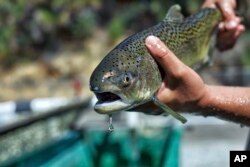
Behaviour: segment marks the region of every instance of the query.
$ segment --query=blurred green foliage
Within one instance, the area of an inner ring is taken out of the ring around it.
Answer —
[[[94,30],[93,27],[95,27],[97,23],[96,22],[96,18],[95,13],[91,10],[85,10],[81,11],[75,20],[75,23],[71,25],[71,29],[73,37],[76,38],[80,39],[82,38],[89,37],[93,34]]]
[[[152,25],[163,19],[169,7],[174,4],[177,3],[182,6],[184,15],[188,15],[198,10],[203,0],[190,1],[182,0],[175,0],[171,1],[163,0],[82,0],[76,0],[72,1],[68,0],[0,0],[0,68],[7,68],[18,62],[26,60],[33,60],[38,58],[45,52],[56,51],[62,47],[66,43],[70,42],[74,44],[80,43],[84,40],[91,37],[97,29],[101,29],[109,35],[110,40],[115,40],[121,36],[121,35],[134,33]]]
[[[88,37],[93,33],[96,22],[95,14],[93,8],[99,4],[99,0],[90,1],[86,0],[76,0],[72,1],[68,0],[38,0],[34,1],[30,0],[14,0],[6,1],[0,0],[0,61],[1,67],[9,67],[17,61],[22,60],[37,58],[44,52],[50,50],[56,50],[58,46],[58,43],[68,40],[82,40]]]
[[[112,39],[116,39],[117,38],[123,34],[125,30],[124,25],[124,20],[121,19],[123,18],[118,17],[114,17],[110,22],[108,26],[108,30],[109,34]]]

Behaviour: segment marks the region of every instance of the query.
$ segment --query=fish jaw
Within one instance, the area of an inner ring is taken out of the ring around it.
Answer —
[[[99,101],[95,104],[94,109],[97,112],[101,114],[108,114],[116,112],[125,110],[131,107],[131,104],[126,103],[121,100],[114,100],[116,101],[108,102],[104,102],[100,103]]]
[[[110,92],[106,92],[98,93],[95,92],[95,94],[98,100],[94,107],[94,110],[99,113],[102,114],[108,114],[120,111],[123,111],[128,109],[132,107],[134,105],[129,102],[128,102],[124,99],[123,95],[119,95],[115,93]]]

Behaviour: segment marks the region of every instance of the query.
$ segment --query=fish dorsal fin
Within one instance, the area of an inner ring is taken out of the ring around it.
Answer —
[[[165,19],[164,17],[164,21],[179,23],[183,21],[184,19],[184,17],[181,12],[181,6],[177,4],[172,6],[171,6],[167,13]]]

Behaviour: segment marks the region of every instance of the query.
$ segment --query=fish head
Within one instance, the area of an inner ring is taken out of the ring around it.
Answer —
[[[96,68],[92,74],[90,80],[90,88],[95,94],[98,100],[94,107],[95,111],[99,113],[107,114],[119,111],[127,110],[138,104],[142,101],[144,101],[150,97],[150,91],[145,86],[146,79],[145,76],[139,68],[143,60],[138,56],[132,55],[132,53],[127,50],[123,50],[118,48],[115,48],[104,58]]]

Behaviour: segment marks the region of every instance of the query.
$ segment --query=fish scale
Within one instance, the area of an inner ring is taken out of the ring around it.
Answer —
[[[149,53],[145,45],[145,40],[147,36],[153,35],[158,37],[174,52],[177,57],[187,65],[195,69],[202,66],[208,58],[208,53],[212,37],[215,32],[216,28],[222,17],[221,13],[217,9],[207,8],[202,9],[195,14],[184,19],[181,13],[181,9],[179,5],[174,5],[169,10],[165,18],[160,23],[141,32],[135,34],[129,37],[119,44],[109,53],[104,58],[95,69],[90,78],[90,88],[94,93],[98,93],[99,98],[108,94],[113,94],[112,99],[106,101],[98,100],[94,108],[97,112],[107,114],[120,111],[127,111],[136,110],[148,103],[153,103],[158,106],[157,110],[165,111],[181,121],[185,122],[184,118],[159,101],[154,95],[159,88],[163,79],[161,73],[161,69]],[[148,112],[149,108],[147,108],[143,111]]]

